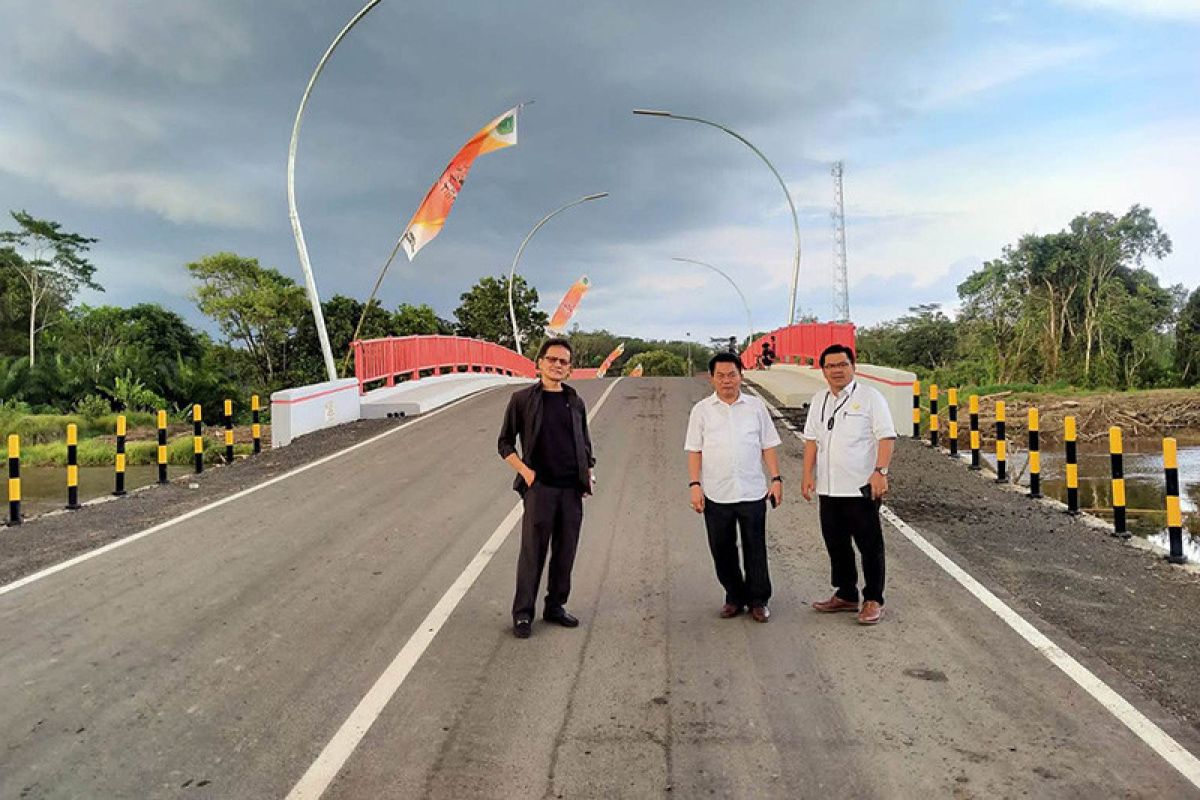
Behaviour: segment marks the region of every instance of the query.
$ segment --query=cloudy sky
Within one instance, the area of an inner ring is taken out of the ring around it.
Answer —
[[[543,214],[583,194],[608,190],[612,197],[563,213],[543,229],[526,250],[520,269],[540,291],[547,312],[581,273],[594,282],[575,319],[581,326],[654,337],[727,335],[744,331],[744,311],[719,276],[671,257],[705,260],[728,271],[745,291],[759,329],[785,324],[793,239],[784,196],[766,167],[740,142],[706,125],[630,115],[633,107],[659,108],[719,121],[754,142],[778,166],[800,211],[803,252],[798,308],[826,320],[833,315],[830,163],[844,160],[851,318],[861,325],[895,317],[917,302],[954,303],[956,283],[1023,233],[1058,231],[1078,212],[1148,205],[1175,242],[1175,253],[1152,267],[1166,283],[1200,284],[1200,4],[1191,0],[1101,0],[946,2],[550,2],[459,3],[383,0],[342,43],[315,88],[300,140],[296,191],[319,290],[365,298],[396,238],[449,158],[476,129],[517,102],[535,99],[520,118],[520,145],[479,159],[444,231],[411,262],[397,260],[381,292],[385,306],[425,302],[449,318],[461,292],[482,275],[505,272],[522,237]],[[231,249],[301,279],[284,193],[286,154],[295,109],[314,65],[362,0],[43,0],[0,5],[0,210],[21,209],[101,240],[92,252],[105,293],[87,302],[160,302],[198,323],[184,264],[208,253]]]

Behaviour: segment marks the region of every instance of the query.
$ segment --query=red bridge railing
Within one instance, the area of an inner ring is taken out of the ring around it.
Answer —
[[[394,386],[397,380],[417,380],[425,371],[434,375],[456,372],[481,372],[533,378],[535,374],[535,366],[532,361],[509,349],[490,342],[462,337],[437,335],[398,337],[355,341],[353,345],[355,358],[355,374],[358,381],[360,394],[364,393],[367,384],[383,380],[385,386]]]
[[[824,349],[833,344],[842,344],[855,348],[855,325],[851,323],[832,323],[802,323],[777,329],[752,342],[748,348],[742,352],[741,357],[746,368],[753,368],[762,351],[762,342],[772,342],[776,355],[776,361],[782,363],[814,363]]]

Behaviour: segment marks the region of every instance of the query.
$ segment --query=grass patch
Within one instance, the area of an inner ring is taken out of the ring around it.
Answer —
[[[60,441],[22,447],[21,458],[22,464],[30,466],[65,466],[67,462],[67,448],[65,443]],[[80,466],[112,466],[115,462],[115,448],[112,443],[102,440],[88,439],[79,441],[77,457]],[[138,441],[126,443],[126,464],[131,465],[147,465],[157,463],[157,444],[153,441]],[[193,461],[193,441],[191,436],[181,436],[168,442],[168,463],[175,465],[191,465]],[[215,464],[223,460],[225,446],[210,438],[204,438],[205,464]],[[235,455],[248,455],[252,453],[252,444],[239,444],[234,447]]]

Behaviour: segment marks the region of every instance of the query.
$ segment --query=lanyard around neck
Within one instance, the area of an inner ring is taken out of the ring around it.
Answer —
[[[856,382],[851,388],[849,394],[838,404],[834,408],[832,413],[828,418],[827,423],[825,413],[828,401],[832,395],[827,392],[826,397],[823,399],[821,417],[822,422],[826,424],[827,430],[832,431],[836,420],[836,415],[851,399],[857,387]]]

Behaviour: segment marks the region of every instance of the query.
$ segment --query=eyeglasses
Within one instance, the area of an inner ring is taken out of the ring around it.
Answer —
[[[570,366],[571,362],[571,358],[564,358],[549,356],[543,356],[543,359],[551,364],[555,364],[563,366]]]
[[[850,362],[846,361],[847,362],[826,363],[823,368],[828,370],[831,369],[841,369],[848,368],[852,366]]]

